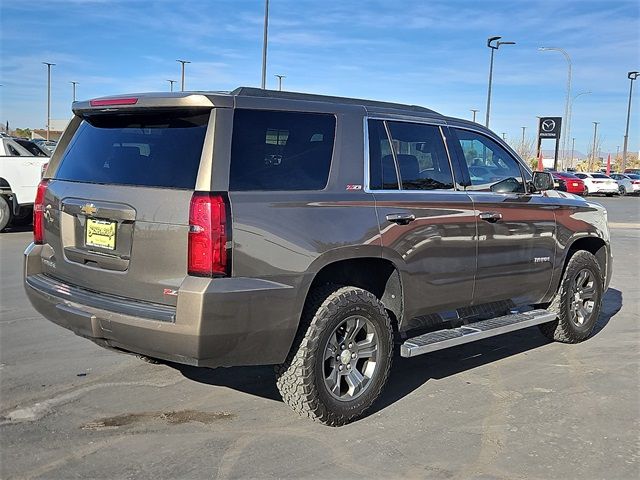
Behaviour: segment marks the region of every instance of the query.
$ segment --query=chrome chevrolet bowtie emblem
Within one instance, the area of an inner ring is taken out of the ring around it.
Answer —
[[[86,215],[92,215],[96,213],[98,209],[96,208],[94,204],[90,203],[88,203],[84,205],[79,209]]]

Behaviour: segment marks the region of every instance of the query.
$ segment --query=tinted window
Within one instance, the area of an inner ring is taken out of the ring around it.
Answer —
[[[369,138],[370,188],[373,189],[397,190],[399,188],[396,168],[388,136],[383,122],[379,120],[369,120],[368,124]]]
[[[44,157],[49,156],[43,151],[42,151],[38,145],[31,141],[19,139],[14,140],[20,145],[27,150],[34,156],[39,156]]]
[[[497,143],[488,137],[469,130],[455,129],[469,172],[471,183],[467,190],[492,191],[497,193],[524,192],[524,184],[520,167],[517,161],[503,148]]]
[[[576,173],[576,177],[583,179],[587,178],[587,175],[582,173]]]
[[[453,189],[453,178],[448,158],[439,127],[412,123],[388,122],[388,126],[400,176],[400,180],[403,190],[420,190]]]
[[[232,143],[230,177],[230,190],[320,190],[326,187],[331,163],[335,132],[335,116],[326,114],[241,110],[235,110]]]
[[[564,178],[568,178],[573,179],[578,178],[577,176],[571,173],[565,172],[561,172],[563,173],[559,173],[559,177],[560,176]]]
[[[64,154],[56,174],[57,179],[90,183],[136,185],[190,189],[194,189],[210,112],[198,113],[174,111],[159,113],[135,114],[107,114],[93,115],[83,121]]]
[[[606,179],[610,178],[608,176],[604,174],[594,173],[590,176],[592,176],[592,178]]]

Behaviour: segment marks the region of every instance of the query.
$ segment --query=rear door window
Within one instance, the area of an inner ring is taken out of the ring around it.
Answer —
[[[330,169],[334,144],[336,121],[335,115],[327,114],[253,110],[237,109],[234,114],[230,175],[230,190],[242,191],[257,190],[320,190],[326,187]]]
[[[56,179],[89,183],[131,185],[185,189],[194,189],[209,118],[210,111],[172,111],[142,113],[102,114],[91,115],[84,119],[64,153],[56,173]]]
[[[388,122],[388,126],[400,176],[401,185],[403,190],[450,190],[454,188],[452,171],[439,127],[432,125],[398,122]]]

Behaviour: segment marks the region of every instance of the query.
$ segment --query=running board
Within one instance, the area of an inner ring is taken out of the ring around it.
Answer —
[[[458,328],[439,330],[408,339],[401,345],[401,357],[411,357],[495,336],[536,325],[546,323],[556,319],[557,315],[541,308],[527,312],[512,314],[472,323]]]

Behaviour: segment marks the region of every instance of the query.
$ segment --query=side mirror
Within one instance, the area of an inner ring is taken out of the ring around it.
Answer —
[[[533,172],[532,183],[536,191],[554,190],[554,180],[553,176],[550,172],[540,171]]]

